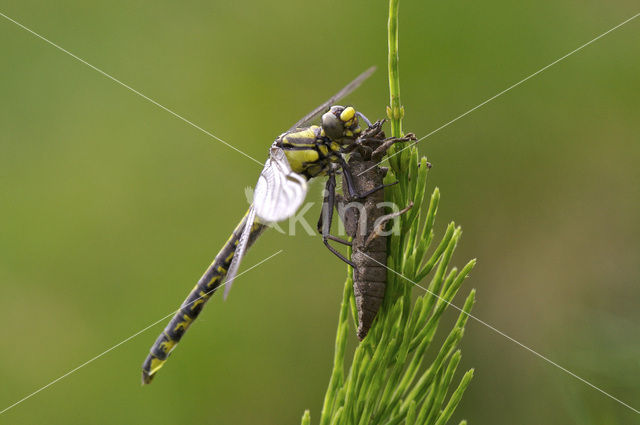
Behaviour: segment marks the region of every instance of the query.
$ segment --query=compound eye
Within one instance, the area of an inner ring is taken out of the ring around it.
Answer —
[[[322,127],[326,134],[330,139],[334,140],[342,138],[345,129],[344,124],[339,117],[335,115],[331,110],[322,116]]]

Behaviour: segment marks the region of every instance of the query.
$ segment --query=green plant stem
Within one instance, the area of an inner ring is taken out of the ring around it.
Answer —
[[[450,419],[473,375],[473,369],[465,374],[454,391],[450,391],[460,359],[459,345],[469,313],[475,300],[475,290],[468,295],[462,312],[440,348],[431,347],[432,354],[427,355],[442,317],[475,264],[473,259],[461,270],[449,266],[462,230],[452,222],[447,228],[440,242],[432,244],[434,236],[434,221],[440,198],[439,189],[435,189],[430,198],[426,194],[428,167],[427,158],[420,158],[415,144],[398,156],[392,154],[404,148],[398,143],[389,150],[390,169],[384,183],[397,181],[397,185],[385,190],[385,200],[400,206],[413,204],[412,210],[398,218],[399,230],[388,238],[387,267],[394,272],[387,273],[387,283],[383,303],[367,336],[355,349],[349,363],[346,350],[349,333],[349,315],[353,317],[354,327],[358,327],[351,267],[347,269],[347,274],[339,316],[333,366],[319,421],[319,425],[366,425],[373,424],[396,425],[430,424],[445,425]],[[402,123],[404,108],[401,103],[398,58],[398,14],[399,0],[390,0],[388,27],[388,68],[390,104],[387,108],[392,137],[402,137]],[[421,282],[431,274],[427,293],[420,295],[413,302],[411,282]],[[301,424],[310,425],[310,414],[305,412]]]
[[[388,36],[388,68],[390,99],[390,105],[387,109],[387,114],[390,120],[392,137],[402,137],[402,119],[404,114],[404,110],[400,101],[399,59],[398,52],[398,18],[399,0],[390,0],[389,5]]]
[[[331,419],[330,413],[337,397],[337,393],[344,380],[344,360],[347,340],[349,308],[353,290],[352,268],[347,267],[347,277],[344,288],[343,297],[340,310],[339,321],[337,329],[333,367],[321,414],[320,424],[325,425],[329,424]],[[351,254],[349,249],[349,255]]]

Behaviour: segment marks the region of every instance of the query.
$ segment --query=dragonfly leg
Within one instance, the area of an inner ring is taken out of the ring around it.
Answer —
[[[329,175],[326,185],[326,190],[321,215],[318,222],[318,231],[321,233],[325,246],[335,255],[350,266],[355,268],[354,264],[332,246],[329,243],[329,239],[346,245],[351,245],[351,243],[343,239],[334,236],[330,234],[330,230],[333,219],[333,211],[335,207],[336,199],[335,187],[336,187],[335,173],[331,172]]]
[[[344,239],[335,236],[328,233],[323,233],[324,220],[323,219],[324,215],[328,213],[324,211],[324,206],[323,210],[319,218],[317,226],[318,232],[325,238],[348,246],[352,246],[352,243]],[[332,214],[330,219],[328,227],[330,228],[332,221]]]
[[[327,239],[332,240],[339,243],[349,246],[353,245],[352,244],[352,243],[344,239],[334,236],[330,234],[326,234],[328,235],[325,235]]]
[[[381,185],[374,188],[361,194],[356,191],[353,181],[353,177],[351,173],[350,168],[342,156],[338,156],[340,164],[343,171],[344,181],[345,179],[347,193],[349,198],[354,199],[361,199],[366,197],[386,187],[391,186],[398,183],[397,181],[392,183],[386,184]],[[335,178],[334,180],[334,193],[335,191]],[[327,185],[328,189],[329,182],[328,180]]]
[[[360,198],[358,195],[353,182],[353,177],[351,173],[350,169],[343,156],[338,154],[338,160],[343,171],[344,180],[346,184],[346,190],[349,198]],[[328,190],[330,181],[328,179],[327,184],[327,188]],[[335,175],[334,177],[334,187],[335,185]],[[331,176],[328,178],[331,179]],[[334,191],[335,194],[335,188]]]

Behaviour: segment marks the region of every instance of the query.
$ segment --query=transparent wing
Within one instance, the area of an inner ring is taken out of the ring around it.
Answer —
[[[241,261],[245,254],[248,244],[249,239],[256,214],[255,210],[252,205],[249,210],[243,230],[238,242],[234,255],[227,274],[224,293],[224,299],[226,300],[230,291],[234,279],[237,273]]]
[[[305,126],[320,114],[329,109],[329,107],[348,95],[361,85],[368,77],[372,75],[376,68],[375,66],[372,66],[357,77],[337,93],[325,102],[316,108],[291,127],[288,131],[296,128]]]
[[[253,225],[257,217],[263,223],[272,223],[286,219],[294,214],[305,199],[307,188],[306,178],[292,171],[285,154],[281,148],[273,146],[270,152],[270,158],[266,161],[264,169],[261,173],[253,194],[253,203],[247,214],[246,220],[227,274],[224,293],[224,300],[228,295],[242,260],[246,252]]]
[[[281,148],[271,146],[270,157],[267,161],[254,190],[253,208],[258,219],[265,224],[281,221],[290,217],[295,213],[305,199],[307,188],[307,183],[304,177],[292,171],[285,154]]]

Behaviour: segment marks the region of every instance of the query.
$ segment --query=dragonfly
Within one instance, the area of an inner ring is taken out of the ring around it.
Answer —
[[[322,235],[324,245],[341,260],[355,268],[353,263],[332,246],[329,241],[347,244],[351,243],[330,234],[333,207],[335,199],[335,175],[341,172],[348,199],[363,199],[386,186],[380,185],[362,193],[357,191],[354,182],[354,177],[344,155],[353,149],[362,131],[360,119],[371,128],[371,122],[361,113],[350,106],[341,106],[335,104],[354,91],[375,71],[375,67],[370,67],[325,102],[298,121],[271,144],[268,157],[253,192],[253,202],[222,248],[166,327],[156,340],[142,366],[142,384],[150,383],[212,295],[225,281],[224,298],[228,295],[242,259],[247,250],[270,225],[293,216],[305,199],[308,181],[318,176],[328,176],[327,188],[333,196],[329,204],[328,220],[319,221],[318,228]],[[308,124],[321,115],[321,126]],[[323,213],[328,209],[324,206]]]

